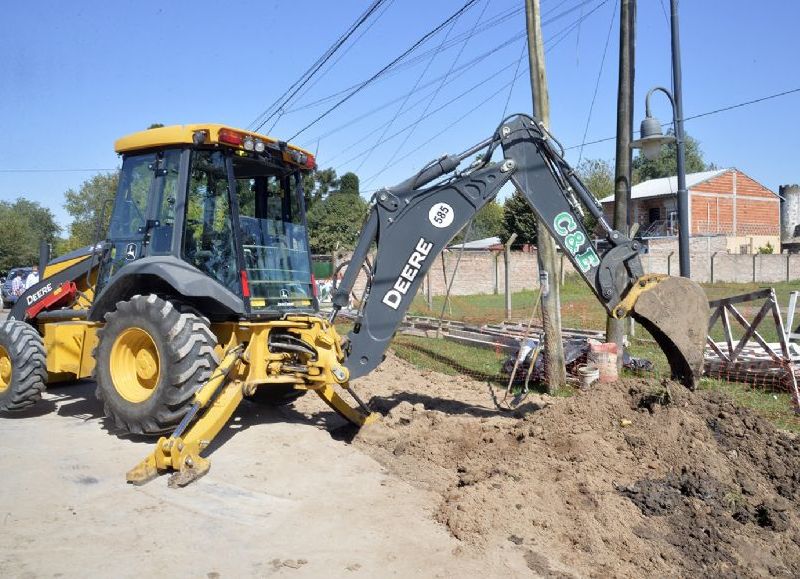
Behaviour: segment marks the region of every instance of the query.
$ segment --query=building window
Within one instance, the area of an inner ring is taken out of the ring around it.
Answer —
[[[679,226],[678,215],[678,211],[668,211],[668,230],[670,235],[677,235]]]

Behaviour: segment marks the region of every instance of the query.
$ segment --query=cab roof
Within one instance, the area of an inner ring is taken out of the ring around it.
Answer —
[[[207,124],[174,125],[144,130],[127,135],[115,141],[115,150],[119,155],[135,151],[175,145],[220,145],[232,147],[238,149],[246,149],[244,142],[248,136],[253,141],[262,141],[268,149],[284,151],[284,159],[309,169],[314,167],[314,156],[309,151],[265,135],[221,124]]]

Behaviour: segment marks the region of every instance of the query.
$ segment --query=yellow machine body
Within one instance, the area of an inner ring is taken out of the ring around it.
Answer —
[[[169,484],[183,486],[206,473],[211,465],[200,454],[225,425],[245,395],[253,394],[257,388],[291,385],[296,389],[313,390],[334,410],[353,423],[363,425],[375,420],[376,416],[365,407],[351,406],[336,390],[349,391],[349,373],[343,365],[344,357],[340,338],[334,327],[323,318],[307,315],[292,315],[283,320],[260,323],[251,322],[216,324],[211,328],[217,333],[222,354],[221,362],[205,385],[195,393],[192,410],[171,436],[160,438],[153,452],[128,473],[127,480],[134,484],[142,484],[152,479],[165,470],[175,470],[175,475]],[[275,331],[287,332],[313,348],[316,354],[306,357],[301,367],[285,352],[269,352],[269,334]],[[200,419],[192,420],[202,412]]]

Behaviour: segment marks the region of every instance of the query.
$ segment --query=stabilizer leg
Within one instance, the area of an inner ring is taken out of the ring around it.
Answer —
[[[195,402],[190,411],[170,437],[161,437],[152,453],[127,473],[127,481],[132,484],[141,485],[153,479],[166,470],[175,471],[169,482],[169,486],[184,486],[206,474],[210,468],[210,462],[200,455],[228,421],[243,399],[243,383],[238,380],[225,384],[227,376],[241,355],[241,348],[235,348],[227,353],[209,380],[195,395]],[[205,409],[200,419],[192,423],[201,409]]]
[[[359,404],[359,408],[350,406],[335,390],[332,385],[328,384],[315,389],[316,392],[328,406],[352,423],[360,427],[371,423],[377,420],[379,415],[369,410],[355,395],[353,396]],[[351,390],[350,394],[355,394]]]

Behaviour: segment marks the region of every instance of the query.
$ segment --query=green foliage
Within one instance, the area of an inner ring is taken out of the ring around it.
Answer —
[[[758,248],[758,253],[761,254],[773,254],[774,252],[774,248],[769,241],[767,244]]]
[[[601,199],[614,193],[614,168],[609,160],[597,159],[585,159],[576,167],[576,172],[587,188],[597,199]]]
[[[585,159],[576,167],[576,172],[587,188],[597,199],[601,199],[614,193],[614,169],[610,161],[599,159]],[[597,226],[597,222],[596,218],[587,212],[583,223],[590,234],[594,231]]]
[[[71,189],[65,193],[65,202],[64,207],[73,219],[69,229],[69,239],[61,246],[65,250],[70,250],[91,244],[95,242],[97,221],[103,212],[104,221],[100,228],[100,234],[103,238],[107,232],[113,206],[113,200],[118,186],[118,173],[112,173],[98,174],[83,182],[78,191]]]
[[[645,159],[641,153],[632,161],[632,173],[633,185],[651,179],[673,176],[677,174],[677,147],[675,142],[662,146],[659,156],[652,161]],[[704,159],[703,153],[697,140],[687,134],[685,138],[685,170],[686,174],[704,171],[713,168],[713,164],[707,164]],[[669,134],[675,134],[670,129]]]
[[[360,193],[359,186],[359,179],[357,175],[351,172],[346,172],[339,180],[339,184],[338,193],[343,194],[352,194],[357,195]]]
[[[533,211],[525,198],[519,191],[515,191],[513,195],[506,200],[503,209],[503,230],[500,235],[501,241],[505,244],[512,234],[516,232],[517,236],[514,245],[531,244],[536,244],[536,220]]]
[[[343,193],[342,194],[330,195],[325,199],[313,205],[307,215],[310,243],[312,252],[316,253],[329,254],[337,250],[352,249],[356,243],[368,209],[367,203],[358,195]]]
[[[11,267],[34,265],[38,263],[40,242],[43,240],[54,245],[60,230],[50,209],[43,207],[38,203],[19,197],[14,203],[0,202],[0,254],[0,271],[6,271]]]
[[[156,128],[160,128],[165,126],[164,124],[158,123],[153,123],[147,127],[148,130]]]
[[[315,205],[327,198],[329,194],[340,188],[340,182],[337,176],[335,169],[331,168],[325,169],[316,169],[304,175],[303,182],[303,186],[306,209],[308,211]],[[356,176],[356,189],[358,189],[358,179]]]
[[[469,239],[465,239],[466,231],[466,227],[453,238],[453,243],[459,243],[483,239],[496,236],[501,237],[504,231],[503,217],[504,213],[503,206],[493,200],[480,209],[475,216],[473,222],[469,237]]]

